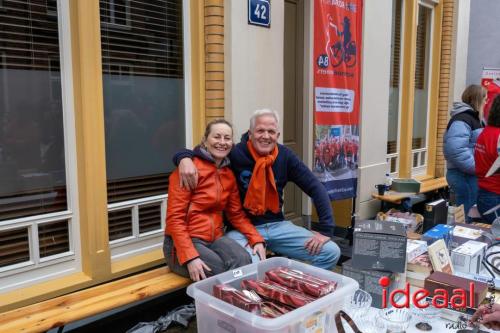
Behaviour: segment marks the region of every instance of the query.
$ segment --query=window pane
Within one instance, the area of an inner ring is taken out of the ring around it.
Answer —
[[[402,5],[402,0],[394,0],[393,4],[391,50],[391,63],[390,84],[389,107],[388,130],[387,154],[397,153],[398,128],[399,124],[399,107],[400,79],[401,43],[402,15],[401,16]]]
[[[40,256],[41,258],[49,256],[66,252],[70,251],[69,239],[69,235],[68,220],[52,222],[38,225],[38,232],[39,244]]]
[[[133,232],[132,225],[132,209],[126,209],[124,210],[119,210],[113,211],[108,213],[108,217],[109,241],[111,241],[123,238],[132,236]]]
[[[67,209],[66,194],[63,119],[61,93],[61,81],[58,32],[57,11],[54,1],[24,1],[4,0],[0,20],[0,219],[3,220],[63,210]]]
[[[25,262],[30,260],[28,228],[22,228],[13,230],[0,231],[0,267],[4,267],[18,263]]]
[[[167,193],[167,172],[172,170],[171,156],[181,147],[185,147],[185,128],[182,14],[182,0],[172,1],[147,0],[127,1],[100,0],[100,4],[105,120],[107,177],[108,183],[108,202],[120,201],[124,198],[130,199]],[[127,20],[128,29],[111,23],[110,17],[116,13],[121,12],[121,21]],[[144,191],[145,186],[150,190]]]
[[[161,223],[161,203],[157,203],[159,204],[139,206],[139,232],[144,233],[149,231],[158,230],[162,228]]]
[[[426,135],[427,129],[428,107],[429,66],[430,62],[431,20],[431,9],[423,6],[419,5],[417,34],[416,47],[415,95],[414,103],[413,126],[412,149],[425,148],[427,143]]]

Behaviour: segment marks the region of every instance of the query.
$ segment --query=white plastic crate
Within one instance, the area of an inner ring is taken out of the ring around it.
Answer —
[[[342,308],[345,298],[353,293],[359,286],[357,281],[339,274],[286,258],[274,257],[261,262],[245,266],[235,270],[226,272],[190,285],[187,290],[188,295],[195,298],[198,333],[217,333],[221,332],[240,333],[278,332],[297,333],[326,333],[337,332],[334,316]],[[240,282],[244,279],[264,279],[266,271],[280,266],[300,270],[306,273],[325,279],[337,282],[337,290],[306,305],[274,319],[264,318],[241,309],[212,296],[214,284],[227,284],[241,290]]]

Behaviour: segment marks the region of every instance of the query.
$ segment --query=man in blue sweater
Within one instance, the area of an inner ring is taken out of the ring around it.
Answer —
[[[291,258],[309,262],[314,266],[330,270],[335,266],[340,256],[340,249],[330,238],[319,233],[295,225],[290,221],[285,220],[282,210],[283,202],[283,191],[287,182],[291,181],[297,185],[312,198],[317,210],[320,221],[319,226],[323,230],[332,232],[334,225],[334,221],[330,201],[325,188],[317,179],[307,167],[291,150],[277,142],[280,135],[279,128],[279,118],[277,112],[267,109],[255,111],[251,118],[249,131],[242,136],[241,142],[234,147],[230,154],[231,167],[236,177],[243,206],[248,216],[265,240],[268,248],[272,251]],[[183,150],[175,155],[174,160],[179,166],[182,186],[193,190],[197,183],[197,171],[191,159],[193,155],[190,150]],[[240,233],[234,230],[226,234],[248,249],[254,263],[260,259],[252,254],[252,250],[248,245],[247,239]]]

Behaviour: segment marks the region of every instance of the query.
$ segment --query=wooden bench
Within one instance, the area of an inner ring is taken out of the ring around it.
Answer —
[[[372,193],[372,197],[381,201],[390,203],[395,204],[401,204],[403,200],[410,198],[412,195],[431,192],[447,187],[448,185],[445,177],[442,177],[424,181],[421,182],[420,191],[417,193],[405,193],[393,191],[387,191],[384,195],[380,195],[376,192]]]
[[[99,314],[134,302],[143,300],[188,286],[191,281],[169,271],[167,267],[161,267],[125,278],[86,289],[0,314],[0,332],[42,332],[65,325],[72,322]]]

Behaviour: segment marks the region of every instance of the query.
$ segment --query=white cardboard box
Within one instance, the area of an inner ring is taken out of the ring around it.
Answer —
[[[427,242],[425,241],[407,239],[407,251],[406,249],[407,254],[407,262],[411,261],[412,260],[418,256],[426,252],[427,252]]]
[[[477,241],[471,240],[466,242],[458,247],[452,250],[451,255],[452,263],[455,270],[466,273],[478,274],[481,268],[481,264],[487,244]]]

